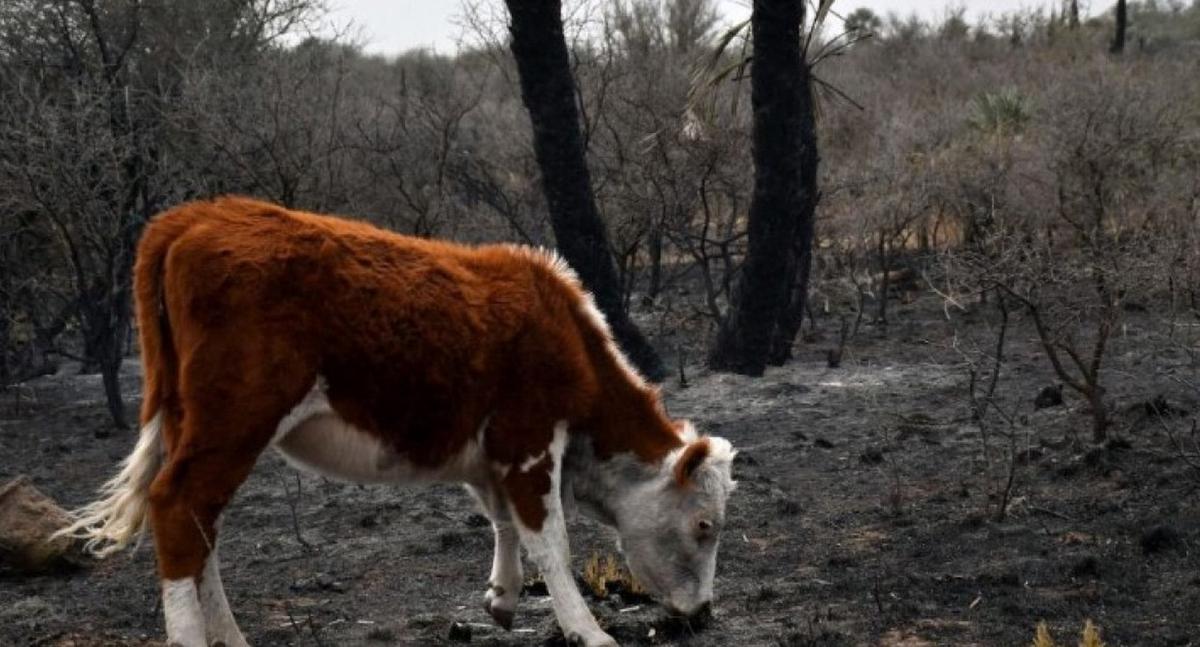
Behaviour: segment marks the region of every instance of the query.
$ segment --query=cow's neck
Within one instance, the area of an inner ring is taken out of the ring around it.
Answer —
[[[591,441],[585,436],[572,436],[566,455],[563,472],[563,495],[565,508],[577,507],[579,511],[594,519],[612,527],[616,527],[622,500],[628,498],[628,494],[636,488],[652,483],[658,477],[658,470],[643,463],[630,454],[617,455],[604,460],[598,459]]]
[[[621,454],[631,454],[644,463],[651,464],[658,463],[673,450],[684,444],[679,431],[666,414],[657,389],[648,385],[622,362],[616,361],[610,353],[602,351],[594,354],[594,366],[599,387],[592,395],[587,415],[581,420],[573,421],[573,425],[592,439],[595,456],[602,460]]]
[[[590,362],[596,389],[589,393],[589,401],[579,419],[571,420],[571,438],[564,466],[564,492],[580,503],[583,511],[612,526],[619,517],[619,505],[636,488],[646,486],[663,477],[667,456],[685,444],[680,431],[667,416],[661,404],[658,391],[646,383],[620,352],[600,314],[590,306],[580,311],[579,325]]]
[[[636,489],[650,486],[669,477],[666,468],[667,456],[685,444],[678,431],[659,406],[656,392],[639,386],[632,391],[607,394],[593,418],[572,433],[564,464],[564,491],[579,504],[581,511],[609,525],[616,525],[622,502],[627,501]]]

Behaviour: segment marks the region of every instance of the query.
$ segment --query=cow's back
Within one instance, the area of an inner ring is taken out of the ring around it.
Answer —
[[[570,311],[576,298],[534,254],[507,246],[471,247],[398,235],[358,222],[288,210],[240,197],[185,204],[162,215],[147,228],[146,237],[171,239],[164,270],[164,295],[179,347],[210,355],[262,354],[262,363],[249,362],[245,370],[270,374],[300,371],[308,382],[324,379],[332,406],[351,424],[384,437],[416,463],[436,463],[468,440],[502,397],[516,397],[514,381],[527,393],[540,390],[534,380],[545,380],[555,394],[543,397],[567,402],[560,394],[581,377],[578,337]],[[222,362],[199,357],[192,380],[204,381],[203,366],[222,371]]]

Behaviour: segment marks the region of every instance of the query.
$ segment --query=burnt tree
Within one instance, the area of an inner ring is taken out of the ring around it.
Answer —
[[[1109,51],[1114,54],[1121,54],[1125,48],[1127,25],[1127,4],[1126,0],[1118,0],[1115,9],[1115,27],[1114,38]]]
[[[808,258],[807,250],[796,247],[804,238],[811,247],[811,221],[802,226],[805,202],[815,200],[815,192],[806,197],[802,176],[808,156],[813,156],[811,167],[815,186],[815,135],[804,126],[812,117],[811,95],[808,89],[808,70],[802,56],[800,31],[804,16],[803,0],[754,0],[751,22],[754,49],[751,71],[752,135],[755,182],[748,222],[748,250],[734,298],[708,359],[711,368],[755,376],[763,374],[781,314],[789,308],[789,293]]]
[[[819,156],[810,69],[806,62],[801,63],[801,104],[798,116],[800,123],[800,151],[799,204],[795,234],[784,276],[787,285],[786,300],[779,312],[772,336],[768,360],[771,365],[779,366],[792,358],[792,344],[801,328],[808,305],[808,290],[812,259],[815,212],[819,200],[818,177]]]
[[[593,195],[568,51],[563,31],[560,0],[505,0],[510,13],[511,50],[516,60],[523,100],[531,119],[535,155],[542,174],[542,184],[558,249],[594,296],[598,307],[606,316],[618,343],[644,375],[656,381],[665,377],[665,368],[657,353],[631,321],[625,308],[607,234]]]

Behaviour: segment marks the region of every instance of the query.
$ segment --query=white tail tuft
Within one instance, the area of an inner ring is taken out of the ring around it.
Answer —
[[[85,551],[101,559],[124,548],[143,531],[147,512],[149,488],[162,465],[162,414],[160,410],[141,430],[139,440],[128,457],[123,461],[121,471],[99,489],[101,499],[71,512],[73,523],[55,533],[51,538],[66,537],[86,540]]]

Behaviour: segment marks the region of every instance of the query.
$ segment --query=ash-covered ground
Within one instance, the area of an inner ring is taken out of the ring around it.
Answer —
[[[664,388],[671,415],[691,417],[703,431],[729,437],[740,451],[734,470],[740,486],[732,499],[719,561],[715,617],[705,626],[681,626],[652,604],[615,596],[590,602],[602,625],[624,645],[1028,645],[1037,622],[1044,619],[1060,642],[1073,645],[1086,618],[1095,621],[1108,645],[1198,645],[1200,637],[1200,472],[1181,450],[1200,404],[1187,387],[1198,371],[1181,349],[1139,338],[1137,326],[1127,327],[1111,355],[1108,371],[1114,442],[1092,446],[1085,402],[1067,392],[1064,405],[1036,409],[1033,400],[1054,378],[1024,321],[1012,330],[995,402],[1008,415],[973,419],[958,339],[933,306],[923,313],[907,305],[886,335],[868,327],[852,342],[840,369],[826,368],[825,353],[837,340],[819,334],[798,348],[798,359],[758,380],[688,368],[686,388],[674,377]],[[451,645],[451,623],[469,628],[471,645],[562,644],[547,597],[532,586],[523,598],[513,633],[494,628],[481,606],[492,550],[491,529],[459,487],[350,486],[296,472],[268,452],[227,512],[221,540],[222,574],[239,623],[254,645]],[[148,540],[137,550],[75,573],[29,577],[0,569],[0,645],[157,645],[163,634],[152,552]],[[22,473],[68,508],[87,501],[134,444],[133,432],[108,433],[99,379],[65,370],[0,395],[0,482]],[[614,550],[609,530],[579,519],[571,527],[574,562]],[[133,361],[125,379],[131,410],[136,406],[137,370]],[[1157,397],[1171,406],[1165,419],[1145,405]],[[973,331],[981,348],[989,344],[989,329],[981,321]]]

